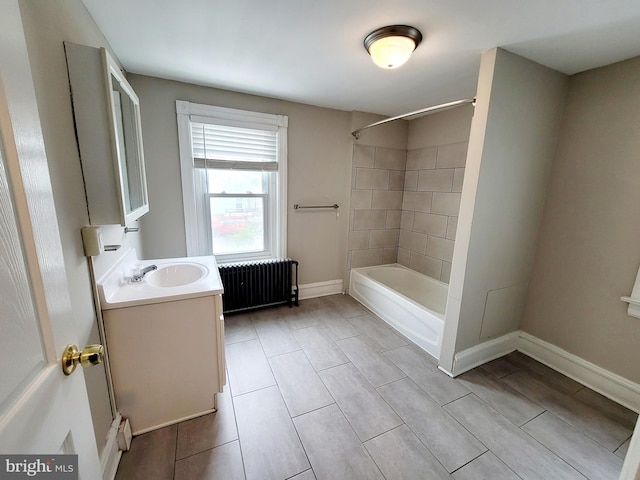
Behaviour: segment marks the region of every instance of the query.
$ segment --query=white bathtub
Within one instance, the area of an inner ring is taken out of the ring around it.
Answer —
[[[409,269],[399,264],[377,266],[352,269],[350,275],[349,294],[394,328],[410,339],[432,356],[438,359],[441,351],[448,286],[444,283]]]

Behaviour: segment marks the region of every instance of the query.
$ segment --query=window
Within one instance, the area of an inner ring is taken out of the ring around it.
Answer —
[[[220,263],[280,257],[286,256],[286,161],[287,117],[196,104],[183,101],[176,101],[177,110],[187,250],[189,256],[214,254]]]

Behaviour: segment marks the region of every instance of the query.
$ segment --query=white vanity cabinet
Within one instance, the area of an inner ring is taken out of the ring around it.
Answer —
[[[149,211],[140,118],[139,100],[116,63],[104,48],[96,48],[65,42],[65,47],[76,130],[88,205],[90,223],[94,225],[129,224]]]
[[[223,288],[214,256],[150,260],[138,260],[135,252],[132,248],[97,284],[104,324],[106,344],[117,409],[123,417],[129,419],[134,436],[171,424],[215,411],[216,407],[216,394],[222,392],[225,383],[224,326],[222,298]],[[135,283],[131,281],[133,271],[144,270],[151,265],[157,266]],[[185,271],[200,272],[197,276],[185,275]]]
[[[174,423],[215,411],[215,394],[222,392],[225,381],[224,340],[221,294],[181,300],[107,310],[103,311],[106,337],[117,408],[124,418],[129,418],[134,436]]]

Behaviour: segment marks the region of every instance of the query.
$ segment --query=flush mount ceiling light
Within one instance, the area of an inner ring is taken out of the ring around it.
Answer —
[[[370,33],[364,40],[364,45],[367,51],[371,56],[375,64],[382,68],[389,69],[397,68],[405,63],[420,43],[422,39],[422,35],[420,31],[413,27],[404,25],[393,25],[380,28]]]

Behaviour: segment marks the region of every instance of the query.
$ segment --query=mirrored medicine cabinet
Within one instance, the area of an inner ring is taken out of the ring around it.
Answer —
[[[141,128],[139,100],[115,61],[104,48],[96,48],[65,42],[65,46],[76,130],[89,213],[90,225],[105,225],[118,224],[125,226],[136,220],[149,211]]]

